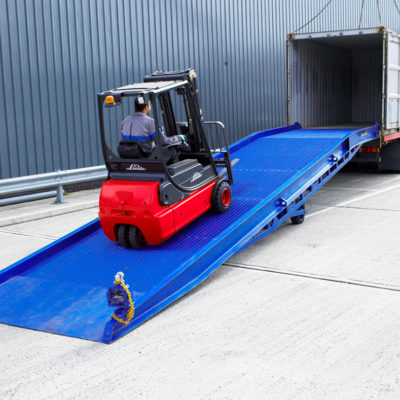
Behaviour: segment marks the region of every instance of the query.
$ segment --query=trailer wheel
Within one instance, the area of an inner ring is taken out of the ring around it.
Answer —
[[[147,243],[145,238],[142,232],[135,226],[131,226],[129,227],[128,238],[130,246],[137,249],[141,249],[147,246]]]
[[[296,225],[302,224],[304,222],[305,218],[305,214],[304,214],[292,217],[291,218],[291,222]],[[305,207],[304,205],[300,207],[300,209],[304,209]]]
[[[129,226],[122,224],[118,226],[117,234],[118,242],[123,246],[127,248],[131,247],[128,240],[128,230]]]
[[[219,213],[223,213],[229,210],[231,206],[231,202],[232,198],[231,189],[229,183],[225,181],[221,181],[223,182],[217,183],[217,186],[213,192],[212,197],[212,206],[214,210]]]

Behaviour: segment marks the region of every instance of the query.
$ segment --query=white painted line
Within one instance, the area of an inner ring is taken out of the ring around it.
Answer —
[[[395,189],[400,188],[400,184],[396,184],[398,185],[393,185],[387,188],[375,191],[376,192],[368,193],[366,194],[358,197],[338,204],[334,206],[331,206],[319,211],[312,213],[308,215],[308,218],[319,215],[334,209],[337,207],[342,207],[352,203],[367,199],[368,198],[390,191]]]
[[[376,184],[375,187],[381,186],[392,182],[400,180],[400,176],[398,175],[390,179],[380,183]]]

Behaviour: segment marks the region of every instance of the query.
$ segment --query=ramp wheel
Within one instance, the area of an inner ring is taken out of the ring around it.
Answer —
[[[232,197],[231,190],[229,183],[225,181],[221,181],[223,182],[217,183],[217,186],[213,192],[212,197],[212,206],[214,210],[219,213],[223,213],[229,210],[231,206],[231,201]]]
[[[296,225],[302,224],[304,222],[305,218],[305,214],[304,214],[292,217],[291,218],[291,222]],[[304,205],[300,207],[300,209],[304,209],[305,207]]]
[[[129,227],[128,238],[130,246],[137,249],[141,249],[147,246],[147,243],[145,238],[142,232],[135,226],[131,226]]]
[[[123,246],[127,248],[131,247],[128,240],[128,232],[129,226],[125,225],[121,225],[118,227],[117,234],[118,242]]]

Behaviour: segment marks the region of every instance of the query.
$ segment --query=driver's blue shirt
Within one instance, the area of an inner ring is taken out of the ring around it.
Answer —
[[[133,112],[122,121],[121,126],[121,134],[123,139],[136,141],[140,146],[144,152],[150,153],[153,149],[155,145],[155,141],[156,136],[154,119],[141,112]],[[182,141],[178,135],[170,137],[161,134],[162,145],[167,145],[181,143]]]

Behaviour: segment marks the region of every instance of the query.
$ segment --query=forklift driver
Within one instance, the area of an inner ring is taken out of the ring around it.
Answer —
[[[154,140],[156,136],[154,119],[148,116],[151,110],[150,103],[145,101],[146,100],[140,96],[135,99],[135,111],[124,119],[121,124],[121,133],[123,140],[135,141],[137,144],[142,157],[150,155],[155,146],[155,142]],[[186,136],[183,135],[179,135],[168,137],[162,131],[160,137],[161,135],[162,146],[181,144],[186,142]]]

